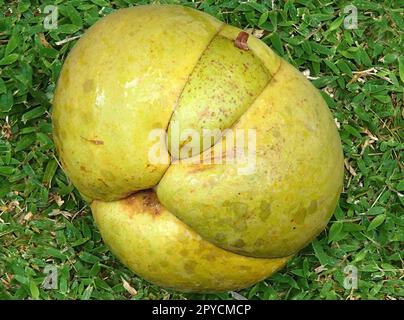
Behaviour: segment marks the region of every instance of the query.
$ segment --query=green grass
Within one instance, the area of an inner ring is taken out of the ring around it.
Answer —
[[[358,8],[358,30],[344,30],[344,1],[317,0],[275,1],[275,9],[271,10],[271,1],[253,1],[247,2],[210,0],[206,1],[160,1],[160,3],[181,3],[207,12],[235,26],[265,30],[262,40],[301,71],[309,70],[314,85],[321,90],[339,126],[346,162],[345,186],[337,209],[327,229],[313,242],[292,259],[286,268],[266,280],[238,293],[252,299],[404,299],[403,262],[404,243],[403,114],[404,58],[403,53],[404,11],[398,0],[374,1],[367,0],[349,1]],[[232,299],[231,293],[198,295],[177,293],[155,286],[134,275],[113,257],[101,240],[87,206],[59,167],[52,142],[50,112],[55,85],[62,63],[76,41],[58,42],[81,34],[101,17],[119,8],[148,1],[118,0],[110,2],[104,0],[28,1],[0,0],[0,299],[39,299],[188,299],[193,298]],[[49,32],[43,28],[43,6],[56,3],[59,8],[58,28]],[[44,267],[49,264],[58,267],[58,290],[43,290]],[[359,281],[357,290],[344,289],[344,269],[348,264],[358,268]],[[124,287],[122,278],[138,291],[133,297]]]

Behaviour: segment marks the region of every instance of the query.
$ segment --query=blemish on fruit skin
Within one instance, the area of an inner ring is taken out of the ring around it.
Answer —
[[[241,265],[239,268],[244,271],[251,271],[251,267],[246,265]]]
[[[254,245],[257,247],[260,247],[264,245],[265,245],[265,241],[261,238],[259,238],[255,241]]]
[[[200,164],[194,165],[190,167],[188,172],[191,174],[192,173],[198,173],[215,167],[215,164],[209,164],[204,163]]]
[[[216,255],[212,253],[208,253],[210,254],[203,255],[202,258],[207,260],[209,261],[213,261],[217,259],[217,255]]]
[[[315,212],[318,206],[318,202],[316,200],[312,200],[309,205],[308,210],[307,208],[308,214],[311,214]]]
[[[104,141],[103,140],[93,139],[89,139],[82,137],[80,137],[84,140],[93,144],[98,145],[104,145]]]
[[[196,263],[194,262],[188,262],[184,264],[184,268],[186,272],[191,273],[193,272],[196,266]]]
[[[235,241],[234,246],[234,247],[239,248],[241,248],[245,246],[245,242],[241,239],[239,239]]]
[[[84,172],[88,172],[87,168],[83,165],[80,165],[80,170]]]
[[[90,142],[96,145],[103,145],[104,143],[104,141],[100,140],[87,140]]]
[[[264,200],[262,200],[260,206],[260,211],[259,216],[260,218],[263,222],[267,220],[271,213],[271,204],[268,202]]]
[[[159,169],[155,166],[151,164],[147,164],[146,167],[147,171],[148,169],[150,173],[152,173],[158,170]]]
[[[154,191],[150,190],[141,191],[131,195],[121,201],[123,205],[128,212],[130,216],[137,213],[148,213],[154,216],[159,216],[162,212],[163,208],[158,199]]]
[[[94,81],[91,79],[87,79],[83,84],[83,90],[85,93],[88,92],[92,91],[94,88]]]
[[[296,212],[295,217],[295,222],[298,224],[303,224],[305,220],[307,212],[307,210],[306,208],[302,208]]]
[[[225,240],[226,238],[225,234],[223,233],[217,233],[214,238],[216,241],[221,242]]]
[[[248,51],[249,49],[247,42],[249,37],[249,34],[243,31],[241,32],[240,32],[234,42],[235,46],[240,49]]]
[[[108,184],[101,178],[96,179],[101,182],[104,186],[108,187]]]

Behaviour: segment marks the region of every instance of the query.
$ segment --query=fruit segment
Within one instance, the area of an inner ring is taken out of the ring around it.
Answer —
[[[210,292],[217,291],[234,290],[246,287],[267,277],[285,265],[291,257],[286,257],[278,259],[260,259],[241,256],[218,248],[202,238],[189,227],[174,216],[160,204],[153,191],[148,190],[137,193],[123,200],[111,202],[94,201],[91,206],[95,220],[105,242],[113,253],[127,266],[139,275],[152,282],[162,286],[185,291]]]
[[[211,16],[188,8],[177,6],[141,6],[134,8],[123,10],[103,18],[87,31],[70,53],[64,64],[58,83],[53,104],[53,115],[54,137],[59,156],[64,169],[69,177],[82,194],[91,199],[113,200],[127,196],[131,192],[148,188],[156,185],[169,165],[169,161],[161,162],[149,162],[149,151],[156,142],[149,134],[155,129],[166,130],[177,100],[201,54],[219,31],[223,24]],[[160,150],[167,153],[165,141],[162,141]]]
[[[270,74],[259,58],[250,50],[246,51],[235,47],[234,41],[218,34],[212,41],[202,55],[190,76],[179,99],[178,105],[174,111],[168,130],[170,153],[176,158],[184,158],[196,155],[208,148],[218,140],[222,131],[230,127],[246,110],[263,90],[270,78]],[[198,134],[193,137],[193,133]],[[214,135],[216,130],[218,134]]]
[[[254,129],[256,133],[256,150],[249,150],[246,143],[242,152],[245,156],[230,162],[224,158],[222,162],[193,164],[193,158],[180,162],[176,162],[171,165],[157,187],[157,193],[162,204],[204,238],[222,248],[245,255],[259,257],[278,257],[293,254],[302,248],[324,229],[335,208],[342,187],[343,175],[343,156],[338,132],[330,112],[318,91],[299,72],[283,60],[280,68],[260,95],[232,128],[233,132],[240,129],[249,130]],[[212,154],[226,155],[226,137],[210,148],[199,158],[210,159]]]
[[[168,128],[168,148],[172,156],[177,159],[182,159],[193,156],[207,149],[220,139],[224,130],[231,127],[251,105],[254,101],[260,95],[280,66],[282,60],[262,42],[252,36],[248,37],[245,50],[235,47],[235,40],[242,30],[228,25],[223,25],[218,33],[211,41],[202,54],[180,96]],[[196,136],[191,135],[196,132]]]

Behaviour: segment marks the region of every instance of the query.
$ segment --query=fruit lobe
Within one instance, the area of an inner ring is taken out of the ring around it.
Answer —
[[[239,255],[222,249],[201,238],[198,234],[164,208],[160,204],[153,191],[142,191],[123,200],[113,202],[93,201],[92,206],[93,215],[105,242],[109,244],[111,250],[123,263],[129,266],[139,274],[153,283],[174,289],[186,291],[219,291],[234,290],[251,285],[258,281],[262,280],[283,266],[290,257],[274,259],[260,259]]]

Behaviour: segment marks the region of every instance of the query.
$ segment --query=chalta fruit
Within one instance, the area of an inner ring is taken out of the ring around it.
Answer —
[[[83,196],[91,205],[92,213],[103,239],[110,249],[126,266],[145,279],[162,286],[184,291],[208,292],[234,290],[249,286],[269,276],[285,265],[292,256],[306,245],[324,229],[334,211],[342,188],[343,174],[343,159],[341,143],[332,115],[318,90],[298,71],[257,38],[194,9],[170,5],[148,5],[120,10],[101,19],[85,33],[68,55],[58,80],[52,114],[55,142],[60,160],[67,175]],[[233,146],[238,132],[245,143],[240,150]],[[164,132],[164,138],[158,137],[156,132]],[[206,137],[212,130],[218,134]]]

